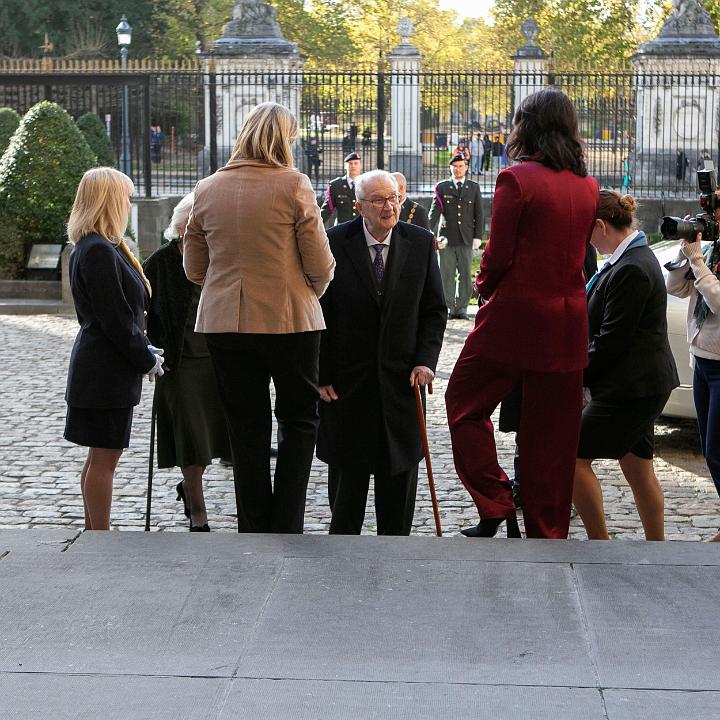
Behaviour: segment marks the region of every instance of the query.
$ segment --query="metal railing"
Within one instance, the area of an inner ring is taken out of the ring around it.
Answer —
[[[22,113],[44,98],[58,102],[74,117],[93,111],[104,121],[118,159],[121,151],[122,89],[128,87],[132,164],[131,171],[138,193],[156,196],[182,194],[227,160],[240,125],[250,107],[267,99],[287,104],[297,115],[301,133],[296,147],[296,162],[320,191],[329,180],[343,173],[343,157],[353,149],[362,154],[365,166],[393,169],[397,149],[394,138],[392,97],[414,123],[412,132],[419,135],[420,174],[410,181],[410,192],[430,193],[435,183],[447,176],[452,149],[465,142],[471,149],[471,175],[488,194],[492,192],[497,174],[507,163],[504,150],[516,98],[551,83],[565,91],[576,104],[590,172],[605,186],[625,189],[641,197],[687,197],[695,195],[694,169],[707,158],[717,162],[720,145],[720,77],[700,70],[691,74],[654,74],[625,70],[615,71],[565,70],[531,76],[508,70],[469,70],[400,74],[384,68],[328,71],[272,72],[259,68],[246,72],[222,72],[211,65],[131,62],[123,74],[114,62],[7,62],[0,64],[0,107],[9,106]]]

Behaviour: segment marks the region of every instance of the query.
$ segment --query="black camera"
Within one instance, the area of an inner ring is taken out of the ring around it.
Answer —
[[[697,171],[698,186],[700,193],[700,206],[704,211],[686,220],[678,217],[664,216],[659,230],[665,239],[674,240],[683,240],[694,242],[698,233],[702,233],[702,241],[716,243],[720,234],[720,227],[715,218],[715,209],[720,207],[720,200],[715,193],[718,186],[714,169],[703,169]]]

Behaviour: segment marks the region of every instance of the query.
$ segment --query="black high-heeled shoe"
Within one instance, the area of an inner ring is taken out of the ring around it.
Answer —
[[[190,528],[190,532],[210,532],[210,529],[208,523],[203,524],[205,525],[199,526],[193,526],[191,522]]]
[[[190,511],[190,507],[185,494],[183,483],[183,480],[176,485],[177,496],[177,500],[183,502],[184,510],[184,514],[187,519],[190,519],[191,515]]]
[[[461,530],[461,534],[467,537],[486,537],[490,538],[496,536],[499,526],[506,521],[506,532],[508,538],[522,538],[516,518],[509,519],[499,518],[489,518],[487,519],[481,519],[477,526]]]

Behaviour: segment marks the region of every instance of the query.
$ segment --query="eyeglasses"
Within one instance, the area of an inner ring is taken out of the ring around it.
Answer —
[[[382,209],[387,202],[392,206],[396,206],[399,202],[399,198],[397,194],[395,194],[382,198],[375,198],[371,199],[357,198],[361,202],[370,202],[376,209]]]

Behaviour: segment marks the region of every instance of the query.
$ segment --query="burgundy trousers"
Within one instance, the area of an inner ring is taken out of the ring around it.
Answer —
[[[572,498],[574,472],[582,409],[582,370],[560,373],[543,373],[505,365],[475,354],[467,342],[451,375],[445,396],[456,471],[475,503],[481,518],[515,518],[515,510],[510,482],[498,462],[491,415],[517,382],[522,380],[523,400],[519,439],[520,454],[519,465],[520,491],[527,538],[567,538]]]

